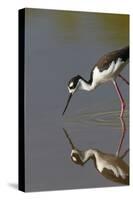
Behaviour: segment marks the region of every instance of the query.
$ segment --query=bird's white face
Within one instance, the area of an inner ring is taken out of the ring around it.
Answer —
[[[69,93],[74,94],[75,90],[76,91],[78,83],[75,85],[76,84],[72,81],[71,81],[68,86],[68,89]]]
[[[72,161],[77,164],[83,166],[84,164],[80,155],[76,150],[72,150],[71,157]]]

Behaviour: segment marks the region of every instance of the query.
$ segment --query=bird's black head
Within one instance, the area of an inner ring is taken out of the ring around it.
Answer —
[[[74,93],[77,88],[80,78],[81,79],[83,78],[79,75],[76,76],[70,79],[68,83],[68,87],[69,93]]]
[[[78,89],[79,85],[79,80],[83,78],[79,75],[76,76],[70,79],[67,85],[68,87],[69,94],[70,94],[68,99],[67,102],[66,106],[63,112],[63,116],[68,106],[72,96],[76,91]]]
[[[82,166],[84,165],[84,163],[79,154],[75,152],[74,151],[71,155],[71,158],[74,163]]]

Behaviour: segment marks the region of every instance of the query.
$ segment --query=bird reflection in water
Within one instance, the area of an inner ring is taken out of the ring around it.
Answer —
[[[126,131],[126,126],[124,118],[122,118],[124,117],[120,118],[121,126],[121,136],[119,144],[116,152],[116,156],[119,156],[122,145],[125,137]]]
[[[129,150],[125,151],[122,156],[115,155],[102,152],[100,150],[96,149],[79,150],[73,143],[65,129],[63,129],[66,136],[69,142],[72,149],[71,154],[71,158],[74,163],[79,165],[82,166],[90,159],[92,159],[94,162],[95,167],[100,174],[101,174],[108,179],[114,182],[120,183],[121,184],[128,185],[129,183],[129,167],[127,163],[123,160],[124,158],[127,154]],[[120,149],[123,141],[123,136],[120,141],[119,147]]]

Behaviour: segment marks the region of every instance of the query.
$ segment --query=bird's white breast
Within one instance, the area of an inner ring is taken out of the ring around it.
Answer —
[[[119,166],[111,164],[111,163],[99,157],[99,158],[96,159],[96,165],[99,172],[100,172],[101,174],[104,169],[111,170],[117,178],[120,177],[124,179],[126,178],[127,174],[125,174],[125,173]]]
[[[96,86],[100,84],[105,82],[110,81],[116,77],[120,72],[123,68],[121,67],[124,67],[125,63],[124,61],[123,61],[119,58],[118,57],[117,62],[112,61],[109,67],[107,67],[109,68],[102,71],[100,71],[97,65],[93,71],[93,84]]]

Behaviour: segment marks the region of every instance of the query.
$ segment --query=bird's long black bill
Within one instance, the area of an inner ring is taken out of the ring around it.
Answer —
[[[68,97],[67,103],[63,112],[62,114],[63,116],[68,106],[72,96],[72,93],[70,93],[69,98]]]
[[[70,138],[66,130],[63,128],[63,130],[70,144],[73,150],[74,148],[75,150],[75,147]]]

